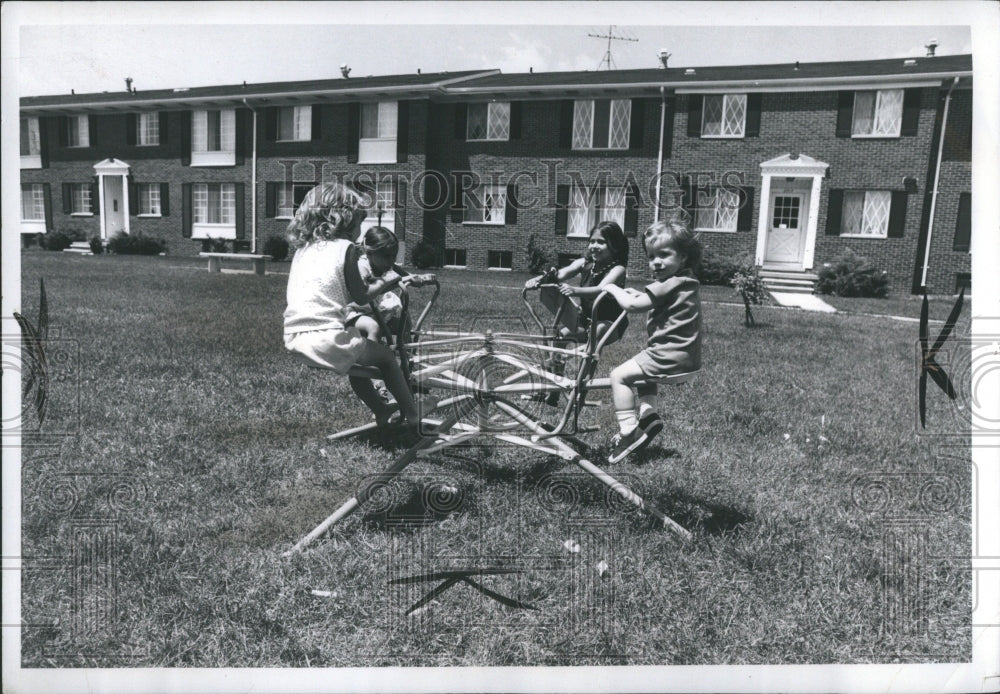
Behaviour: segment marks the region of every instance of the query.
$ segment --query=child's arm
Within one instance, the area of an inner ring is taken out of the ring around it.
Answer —
[[[617,280],[623,280],[627,271],[624,266],[619,265],[612,268],[605,276],[602,280],[599,285],[591,287],[576,287],[564,283],[560,288],[560,292],[567,296],[595,297],[604,291],[607,285],[612,284],[617,284]]]
[[[629,312],[640,312],[649,310],[653,305],[653,299],[648,293],[640,292],[634,289],[620,287],[614,284],[610,284],[601,288],[616,300],[621,308]]]
[[[380,295],[397,287],[403,278],[399,276],[395,276],[388,279],[384,277],[375,278],[371,283],[367,285],[363,300],[357,303],[365,303],[374,299]]]
[[[568,265],[558,270],[555,278],[556,282],[562,282],[580,273],[585,263],[584,258],[579,258]],[[545,278],[549,275],[550,271],[526,281],[525,286],[526,289],[534,289],[540,286]]]

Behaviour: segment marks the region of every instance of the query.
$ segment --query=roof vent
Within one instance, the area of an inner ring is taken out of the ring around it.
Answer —
[[[350,73],[351,69],[346,63],[340,65],[340,70],[342,77],[346,79],[349,78]]]
[[[925,46],[927,50],[927,57],[934,57],[936,49],[939,45],[936,38],[932,38]]]
[[[905,59],[904,62],[904,66],[911,66],[916,65],[916,60],[914,59]]]
[[[695,74],[695,69],[693,68],[686,68],[684,74],[687,75],[691,75]]]
[[[668,52],[665,48],[661,48],[657,55],[663,69],[666,69],[668,66],[668,61],[672,54]]]

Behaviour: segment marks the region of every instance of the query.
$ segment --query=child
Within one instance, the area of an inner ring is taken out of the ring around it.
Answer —
[[[574,334],[565,326],[560,329],[560,335],[565,338],[585,339],[592,320],[598,321],[597,334],[598,340],[621,313],[621,309],[606,299],[601,302],[598,316],[593,316],[593,305],[596,298],[610,285],[624,287],[628,260],[628,242],[619,224],[609,221],[601,221],[591,231],[587,253],[555,273],[555,280],[559,282],[559,290],[562,295],[580,297],[580,332]],[[547,274],[526,281],[525,287],[531,289],[538,287],[547,278]],[[627,325],[627,318],[621,323],[614,340],[620,339]],[[576,288],[565,281],[580,274],[580,285]]]
[[[370,302],[378,297],[376,306],[387,328],[395,334],[398,330],[402,307],[399,296],[392,291],[397,287],[421,286],[433,280],[435,275],[411,275],[394,263],[399,247],[398,239],[393,232],[384,227],[378,226],[369,229],[365,234],[363,246],[364,253],[359,260],[359,272],[367,287],[365,297],[367,301],[352,303],[349,307],[348,325],[356,325],[359,331],[368,339],[378,341],[380,337],[379,323],[371,312]]]
[[[369,229],[365,234],[363,246],[364,253],[358,261],[359,274],[366,285],[365,301],[353,303],[348,306],[347,326],[355,325],[361,334],[367,339],[378,342],[381,336],[380,324],[372,312],[371,302],[376,301],[376,307],[385,326],[394,335],[398,334],[402,310],[402,303],[398,295],[393,292],[396,287],[421,286],[434,279],[434,275],[411,275],[394,263],[399,249],[398,239],[392,231],[384,227],[378,226]],[[385,403],[391,399],[382,383],[374,383],[376,391]]]
[[[699,284],[691,271],[701,260],[701,241],[690,231],[685,213],[679,213],[666,222],[657,222],[644,231],[643,242],[654,281],[641,292],[610,285],[605,288],[625,310],[632,312],[649,311],[647,323],[648,340],[646,348],[634,357],[614,369],[610,374],[612,396],[620,431],[613,439],[609,462],[616,463],[648,444],[663,428],[662,421],[653,408],[656,392],[656,384],[645,384],[638,388],[639,411],[637,416],[633,385],[641,380],[696,371],[701,367],[701,326]]]
[[[360,276],[358,265],[358,250],[354,243],[366,214],[364,197],[339,183],[323,183],[312,189],[306,196],[288,227],[288,241],[296,250],[291,264],[287,289],[287,307],[284,313],[284,346],[312,366],[329,369],[344,376],[355,365],[376,367],[381,373],[389,390],[396,399],[408,429],[415,433],[419,424],[416,405],[394,353],[386,346],[365,338],[355,326],[347,325],[349,302],[368,300],[368,290]],[[374,412],[378,426],[385,426],[392,410],[377,394],[370,379],[352,376],[349,380],[356,394]]]

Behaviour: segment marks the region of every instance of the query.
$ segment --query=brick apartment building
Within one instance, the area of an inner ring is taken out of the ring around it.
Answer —
[[[525,270],[531,245],[564,262],[584,252],[588,230],[600,219],[616,219],[633,239],[630,266],[641,277],[645,268],[636,234],[676,205],[688,209],[707,249],[720,256],[749,253],[765,268],[799,274],[815,269],[850,248],[889,274],[892,291],[950,293],[969,281],[972,85],[971,55],[849,62],[554,73],[503,74],[494,70],[21,98],[22,234],[71,229],[106,240],[119,231],[165,238],[171,255],[196,255],[207,238],[230,238],[235,249],[260,251],[267,237],[282,233],[305,192],[319,181],[345,178],[371,194],[373,204],[366,227],[381,221],[403,239],[405,259],[420,238],[431,243],[441,264],[472,269]]]

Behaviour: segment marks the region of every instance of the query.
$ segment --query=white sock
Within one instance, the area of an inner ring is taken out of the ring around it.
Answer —
[[[627,435],[636,429],[638,425],[638,420],[634,410],[618,411],[616,410],[615,415],[622,435]]]
[[[638,413],[640,419],[651,411],[655,411],[656,393],[641,395],[638,398]]]

